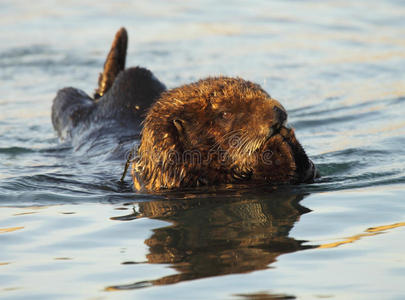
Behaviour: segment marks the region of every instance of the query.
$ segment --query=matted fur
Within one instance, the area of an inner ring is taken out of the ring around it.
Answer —
[[[140,146],[132,166],[133,181],[135,189],[158,190],[164,188],[168,189],[186,187],[244,182],[248,181],[274,183],[298,182],[303,175],[297,173],[298,169],[296,161],[297,156],[307,167],[311,164],[303,149],[295,138],[293,131],[282,126],[285,121],[279,112],[286,116],[285,109],[258,85],[239,78],[217,77],[202,80],[164,92],[161,96],[150,108],[145,119]]]
[[[99,79],[93,99],[82,91],[74,88],[65,88],[59,91],[54,99],[52,107],[52,122],[61,139],[71,139],[76,150],[86,145],[87,149],[101,153],[108,150],[98,145],[114,145],[111,157],[122,158],[130,146],[130,142],[137,140],[141,129],[141,140],[132,163],[133,184],[136,190],[156,191],[162,189],[171,189],[196,186],[241,183],[260,183],[271,184],[304,182],[311,181],[316,175],[316,169],[295,137],[294,131],[285,127],[287,113],[281,104],[270,96],[258,85],[239,78],[219,77],[205,79],[167,91],[165,85],[156,78],[151,71],[141,67],[125,68],[126,52],[128,37],[125,28],[121,28],[116,34]],[[129,163],[128,159],[122,181]]]

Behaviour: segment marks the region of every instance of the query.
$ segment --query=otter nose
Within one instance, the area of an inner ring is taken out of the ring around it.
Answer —
[[[287,114],[285,110],[277,106],[276,106],[272,109],[275,111],[278,121],[278,123],[283,124],[284,124],[284,123],[287,119]]]

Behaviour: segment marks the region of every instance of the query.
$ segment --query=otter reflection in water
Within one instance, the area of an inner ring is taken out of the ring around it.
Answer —
[[[170,264],[179,273],[157,279],[129,284],[109,286],[107,290],[133,289],[153,285],[162,285],[171,284],[183,281],[228,274],[243,273],[266,269],[268,265],[276,261],[277,257],[282,254],[312,248],[311,246],[304,246],[302,242],[288,236],[290,231],[301,215],[310,211],[298,203],[304,195],[289,195],[273,193],[266,197],[251,195],[246,195],[230,198],[228,193],[228,199],[219,197],[187,199],[181,200],[155,201],[139,203],[139,209],[132,214],[114,218],[116,220],[129,220],[143,217],[154,218],[170,222],[171,226],[154,229],[151,237],[144,241],[149,248],[147,262],[153,264]]]

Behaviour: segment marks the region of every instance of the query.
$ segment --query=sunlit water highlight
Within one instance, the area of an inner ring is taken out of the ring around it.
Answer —
[[[401,1],[197,1],[78,1],[53,2],[44,0],[33,3],[6,0],[0,3],[0,184],[0,298],[11,299],[123,299],[308,299],[325,298],[348,299],[400,299],[405,293],[405,243],[405,187],[405,4]],[[49,119],[51,102],[59,88],[72,85],[92,94],[114,32],[121,26],[126,26],[130,38],[127,66],[140,65],[150,68],[169,88],[211,75],[239,76],[260,84],[289,110],[289,123],[296,128],[297,136],[324,176],[315,184],[273,189],[205,189],[157,196],[135,195],[128,184],[118,184],[124,163],[112,161],[85,151],[74,152],[69,143],[59,143]]]

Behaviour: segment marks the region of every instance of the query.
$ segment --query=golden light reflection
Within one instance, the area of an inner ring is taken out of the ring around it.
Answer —
[[[9,288],[4,288],[1,290],[6,291],[13,291],[21,289],[20,287],[11,287]]]
[[[24,213],[19,213],[13,214],[13,216],[17,216],[26,215],[38,213],[39,212],[22,212]]]
[[[337,242],[319,245],[318,248],[324,248],[322,249],[331,248],[335,248],[344,244],[352,243],[364,237],[372,236],[380,234],[385,233],[384,231],[400,227],[405,226],[405,222],[402,222],[393,224],[389,225],[386,225],[375,227],[368,228],[365,233],[360,234],[345,238],[345,240]]]
[[[366,230],[368,232],[379,232],[384,231],[386,230],[395,228],[405,226],[405,222],[400,222],[402,223],[397,223],[390,225],[380,226],[376,227],[372,227]]]
[[[57,205],[44,205],[42,206],[28,206],[20,208],[18,209],[29,210],[40,210],[50,208],[55,206]],[[9,208],[15,208],[12,206],[3,206]]]
[[[24,228],[24,226],[20,226],[22,227],[14,227],[4,228],[0,228],[0,234],[2,233],[6,233],[15,231],[20,230]]]

